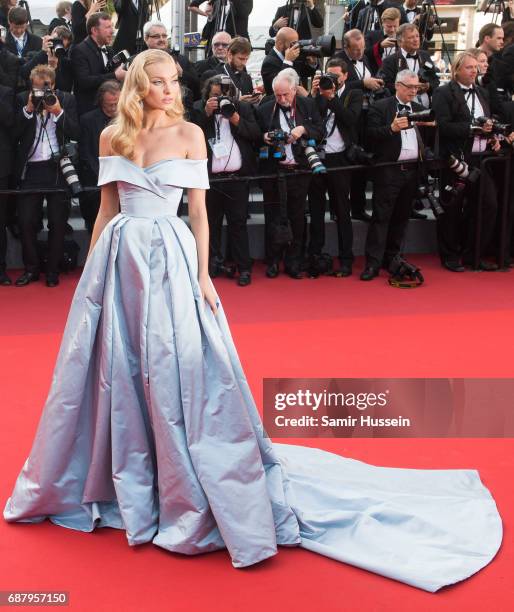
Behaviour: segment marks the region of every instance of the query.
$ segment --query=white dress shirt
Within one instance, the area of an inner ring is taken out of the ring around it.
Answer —
[[[287,144],[285,147],[286,159],[279,162],[284,165],[288,165],[297,163],[294,157],[291,144]],[[281,129],[288,134],[291,130],[290,126],[289,126],[285,116],[281,109],[278,110],[279,114],[280,123]],[[288,114],[290,117],[290,112]]]
[[[418,55],[417,59],[407,57],[408,53],[402,48],[400,48],[403,55],[407,63],[408,69],[417,74],[418,74],[420,67],[419,55],[419,51],[415,53]],[[427,109],[430,105],[430,100],[427,93],[423,93],[416,96],[416,101]]]
[[[473,86],[465,86],[458,83],[458,84],[463,91],[466,103],[473,118],[484,116],[484,111],[477,94]],[[473,142],[472,153],[480,153],[485,151],[487,147],[487,137],[476,135]],[[470,92],[475,91],[474,95]]]
[[[335,113],[329,109],[329,113],[326,125],[326,132],[328,135],[326,141],[325,150],[326,154],[339,153],[345,150],[345,144],[341,133],[335,122]],[[345,84],[337,91],[336,95],[340,98],[345,89]]]
[[[213,153],[212,164],[212,170],[213,174],[224,172],[230,173],[239,171],[242,166],[242,158],[240,150],[232,134],[230,126],[230,120],[219,115],[216,115],[214,119],[219,127],[219,142],[224,145],[227,155],[216,157]]]
[[[400,154],[398,158],[398,161],[418,160],[419,150],[417,136],[414,128],[409,128],[400,131],[402,142]],[[413,111],[410,103],[403,103],[396,97],[398,103],[408,107],[409,111]]]
[[[42,123],[46,125],[38,144],[32,155],[28,161],[30,162],[49,161],[52,157],[52,153],[57,153],[60,149],[56,131],[56,123],[62,115],[64,111],[62,109],[58,116],[45,112],[36,114],[36,140],[40,132]],[[34,113],[28,113],[23,106],[23,114],[28,120],[33,118]]]

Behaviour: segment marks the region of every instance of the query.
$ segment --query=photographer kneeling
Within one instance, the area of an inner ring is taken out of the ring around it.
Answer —
[[[272,84],[275,98],[260,105],[257,109],[257,118],[262,132],[265,146],[260,151],[261,170],[263,174],[279,173],[278,179],[263,180],[261,184],[264,200],[266,259],[268,264],[266,274],[270,279],[279,275],[279,263],[284,252],[285,271],[293,278],[302,279],[301,264],[302,243],[305,225],[305,203],[312,174],[297,174],[295,170],[311,168],[313,172],[321,163],[313,145],[323,139],[323,125],[315,104],[312,98],[297,96],[298,76],[294,70],[290,68],[282,71],[275,77]]]
[[[249,184],[245,181],[237,181],[238,176],[255,175],[256,167],[254,145],[260,141],[261,135],[252,107],[247,103],[237,100],[237,91],[230,78],[224,74],[209,78],[204,85],[203,99],[195,103],[191,119],[203,129],[208,144],[209,174],[212,178],[222,179],[222,182],[212,184],[206,195],[206,201],[210,233],[210,247],[209,260],[210,276],[215,277],[223,270],[224,260],[222,253],[221,239],[223,218],[227,217],[227,231],[232,255],[239,271],[238,286],[248,286],[251,281],[251,265],[247,227],[247,220],[249,193]]]
[[[476,58],[467,51],[457,54],[452,66],[452,81],[436,90],[433,100],[433,105],[439,130],[440,156],[448,160],[454,170],[449,168],[441,173],[441,202],[446,212],[437,219],[439,255],[443,266],[452,272],[464,272],[464,265],[472,265],[475,246],[475,234],[478,204],[482,205],[480,257],[485,253],[493,235],[497,210],[497,190],[489,168],[479,175],[480,158],[476,157],[488,149],[497,152],[501,146],[493,133],[493,121],[487,118],[491,116],[488,91],[475,84],[478,70]],[[480,259],[479,269],[490,271],[498,269],[497,265]],[[487,196],[479,203],[480,181],[485,181],[484,192]]]
[[[68,139],[77,140],[79,133],[75,101],[72,95],[55,89],[55,71],[48,66],[42,65],[33,69],[30,75],[31,90],[18,95],[15,125],[16,152],[15,173],[21,189],[31,189],[36,192],[18,196],[17,204],[25,270],[15,283],[19,287],[39,279],[40,266],[37,248],[37,236],[40,225],[44,198],[47,203],[49,233],[48,242],[48,259],[46,269],[46,283],[50,288],[59,284],[58,266],[63,253],[65,230],[69,209],[69,194],[44,190],[58,188],[67,189],[67,181],[64,177],[63,170],[68,173],[69,167],[64,167],[69,161],[64,149]]]
[[[318,74],[313,80],[311,92],[323,122],[324,134],[322,149],[324,154],[323,161],[327,168],[334,168],[348,165],[346,152],[355,150],[358,137],[357,130],[362,108],[362,91],[358,89],[349,89],[345,86],[348,75],[348,65],[341,59],[335,58],[328,61],[325,75]],[[341,265],[340,276],[350,276],[352,272],[353,256],[353,235],[349,195],[351,179],[351,175],[344,171],[314,174],[309,189],[310,227],[309,252],[311,274],[316,275],[316,261],[321,254],[325,239],[325,214],[327,189],[330,197],[331,210],[335,212],[338,234],[339,261]]]

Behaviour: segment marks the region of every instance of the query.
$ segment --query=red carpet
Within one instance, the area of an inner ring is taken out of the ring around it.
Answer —
[[[432,595],[304,550],[280,548],[276,557],[246,570],[234,570],[225,551],[194,557],[171,554],[150,544],[130,549],[122,531],[106,529],[88,535],[45,523],[38,525],[8,525],[0,518],[0,590],[69,591],[71,610],[176,611],[275,611],[291,608],[331,611],[354,610],[510,610],[514,601],[514,551],[512,529],[514,517],[514,439],[409,440],[405,439],[289,439],[280,441],[314,446],[379,465],[425,468],[477,468],[497,502],[505,530],[503,546],[493,563],[469,580]],[[216,281],[248,379],[260,406],[263,377],[514,377],[514,272],[452,274],[441,269],[433,257],[413,257],[425,272],[426,285],[418,290],[391,289],[384,277],[365,284],[355,276],[348,279],[325,278],[297,281],[282,276],[272,281],[264,278],[262,266],[257,266],[252,286],[243,289],[226,279]],[[1,405],[0,447],[1,451],[0,510],[28,453],[49,384],[69,304],[79,273],[63,276],[59,289],[48,289],[39,283],[24,288],[0,287],[0,373]]]

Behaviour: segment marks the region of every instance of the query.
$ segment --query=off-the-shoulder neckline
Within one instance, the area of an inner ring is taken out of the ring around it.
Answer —
[[[129,159],[123,156],[117,156],[112,155],[108,156],[99,156],[99,159],[119,159],[123,160],[127,162],[133,166],[143,171],[147,170],[162,163],[170,161],[198,162],[203,162],[207,160],[203,159],[176,158],[166,158],[155,162],[149,165],[144,167],[140,166]]]

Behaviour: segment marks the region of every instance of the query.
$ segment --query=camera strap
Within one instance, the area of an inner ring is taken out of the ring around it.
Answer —
[[[46,131],[46,126],[48,122],[49,118],[49,114],[47,114],[44,122],[40,119],[38,123],[37,119],[38,115],[36,115],[36,121],[39,125],[39,131],[34,145],[32,149],[27,156],[27,161],[29,161],[35,153],[39,145],[43,139],[43,135],[46,134],[47,139],[50,145],[49,137]],[[51,145],[50,147],[52,152]]]

